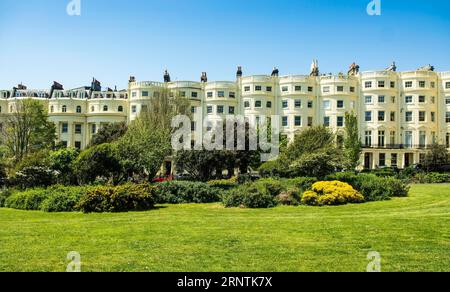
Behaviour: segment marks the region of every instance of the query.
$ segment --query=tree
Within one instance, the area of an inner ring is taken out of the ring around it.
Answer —
[[[103,126],[98,132],[98,133],[94,135],[91,142],[90,141],[90,146],[101,145],[101,144],[110,143],[114,142],[121,138],[126,132],[128,128],[126,123],[125,122],[122,122],[118,123],[114,123]]]
[[[75,163],[74,167],[78,180],[79,184],[86,184],[94,182],[98,178],[104,178],[116,185],[118,183],[123,179],[123,173],[119,159],[117,157],[117,153],[115,145],[106,143],[89,148],[81,153]]]
[[[76,184],[76,177],[75,173],[74,166],[79,154],[79,150],[72,148],[62,148],[57,150],[51,151],[49,154],[49,162],[50,168],[58,173],[58,183],[63,184]]]
[[[259,167],[261,163],[261,155],[259,150],[250,150],[250,135],[259,135],[258,131],[251,127],[249,123],[242,125],[245,130],[245,136],[242,141],[244,150],[238,150],[238,142],[240,137],[238,137],[239,132],[237,123],[232,123],[233,127],[232,132],[228,133],[234,135],[233,140],[232,149],[228,150],[227,135],[227,126],[232,125],[223,125],[223,150],[215,150],[211,151],[203,149],[199,150],[177,151],[175,161],[177,168],[190,174],[194,180],[207,181],[214,178],[223,179],[223,170],[227,170],[229,178],[234,175],[236,169],[239,169],[239,173],[244,174],[248,173],[249,167]]]
[[[449,161],[449,153],[447,149],[446,150],[446,146],[437,144],[432,144],[434,145],[431,145],[425,157],[424,162],[424,168],[428,171],[439,171],[439,169],[443,166],[447,165]]]
[[[352,112],[345,115],[345,130],[344,147],[345,163],[344,161],[345,167],[349,170],[354,170],[358,167],[362,151],[362,147],[361,142],[359,135],[358,122],[357,116]]]
[[[340,150],[336,147],[335,136],[328,128],[321,126],[307,129],[296,135],[294,140],[280,157],[279,162],[274,165],[282,168],[278,170],[270,170],[281,175],[290,176],[313,176],[321,178],[342,167]]]
[[[282,156],[283,161],[290,162],[294,161],[304,154],[309,153],[313,153],[319,150],[324,149],[335,149],[334,135],[328,128],[321,126],[309,128],[296,135],[293,142],[289,144],[285,152]]]
[[[155,93],[148,106],[150,110],[144,110],[136,120],[132,122],[124,136],[118,140],[117,144],[118,154],[122,166],[129,177],[138,176],[142,177],[146,176],[148,180],[152,180],[156,175],[160,169],[165,159],[172,154],[171,138],[174,130],[171,125],[173,117],[180,114],[185,115],[190,115],[190,101],[177,95],[172,95],[168,89],[161,88],[159,92]]]
[[[330,149],[326,149],[311,153],[303,153],[300,157],[290,164],[289,168],[290,170],[290,175],[297,177],[315,177],[321,179],[334,172],[339,167],[339,163],[336,155],[336,152]]]
[[[177,168],[180,172],[187,172],[191,178],[197,181],[207,181],[217,177],[218,168],[221,170],[228,167],[226,166],[235,162],[233,160],[231,163],[228,161],[231,157],[231,154],[224,151],[193,150],[181,150],[183,151],[178,151],[176,156],[175,161]],[[214,172],[216,172],[216,176],[213,176]]]
[[[47,114],[42,103],[38,101],[30,99],[17,102],[15,111],[9,115],[2,129],[2,143],[7,146],[11,156],[14,158],[15,162],[19,162],[27,155],[43,149],[47,149],[52,147],[56,138],[56,132],[54,123],[50,122]]]

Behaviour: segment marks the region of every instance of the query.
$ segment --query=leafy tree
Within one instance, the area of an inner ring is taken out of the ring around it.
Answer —
[[[223,150],[219,150],[209,151],[204,149],[200,150],[186,151],[180,151],[176,153],[175,162],[179,170],[188,172],[194,179],[202,181],[207,181],[214,178],[222,178],[223,169],[228,171],[228,177],[231,177],[237,168],[241,174],[247,174],[250,167],[259,167],[261,160],[260,151],[254,150],[250,150],[249,139],[250,134],[254,134],[253,130],[248,123],[245,126],[245,150],[237,150],[238,138],[238,131],[236,123],[234,126],[234,141],[233,150],[226,150],[227,144],[226,125],[224,125],[223,132]]]
[[[180,172],[187,172],[194,180],[201,181],[207,181],[217,177],[212,174],[227,165],[225,151],[192,150],[181,150],[183,151],[178,151],[176,156],[175,161],[177,168]]]
[[[98,178],[105,178],[114,184],[116,184],[123,179],[123,174],[120,162],[118,158],[115,145],[106,143],[92,147],[82,152],[78,157],[75,163],[74,167],[78,180],[79,184],[88,184],[93,182]]]
[[[118,148],[118,154],[122,166],[129,177],[138,176],[142,177],[146,176],[148,180],[152,180],[156,175],[160,169],[166,157],[170,156],[172,152],[171,138],[174,130],[171,126],[173,117],[180,114],[190,115],[190,101],[177,95],[172,95],[168,89],[161,88],[159,92],[155,94],[148,105],[148,110],[144,110],[136,120],[132,122],[124,136],[118,140],[117,144]]]
[[[121,164],[128,177],[138,176],[141,177],[145,177],[149,180],[153,179],[161,168],[165,158],[171,154],[170,132],[164,129],[156,129],[149,121],[144,118],[137,118],[130,126],[126,134],[117,142],[118,154]]]
[[[307,129],[296,135],[294,140],[280,156],[278,163],[274,163],[271,167],[275,166],[281,168],[277,170],[271,169],[270,172],[276,173],[282,176],[296,176],[323,177],[342,167],[341,164],[341,155],[340,150],[336,147],[335,136],[327,127],[320,126]]]
[[[425,157],[424,164],[424,168],[428,171],[439,171],[439,169],[443,166],[447,165],[449,161],[449,153],[447,149],[446,150],[446,146],[437,144],[432,144],[434,145],[431,145]]]
[[[58,183],[63,184],[76,184],[76,177],[75,173],[74,166],[79,154],[79,150],[75,148],[62,148],[60,149],[49,152],[49,160],[50,168],[57,172],[58,172]]]
[[[56,136],[54,123],[53,123],[48,120],[48,115],[42,103],[38,101],[30,99],[17,102],[15,111],[7,117],[2,130],[2,142],[6,146],[16,162],[20,162],[25,156],[43,149],[47,149],[53,147]]]
[[[344,140],[345,167],[350,170],[354,170],[358,167],[362,151],[362,147],[361,142],[359,135],[358,122],[356,115],[353,113],[350,114],[348,112],[345,117],[345,130],[346,134]]]
[[[101,144],[110,143],[114,142],[121,138],[126,132],[128,128],[126,123],[125,122],[122,122],[118,123],[114,123],[103,126],[98,132],[98,133],[94,135],[91,142],[90,141],[90,146],[101,145]]]
[[[321,150],[311,153],[303,153],[300,157],[290,164],[290,174],[296,177],[315,177],[321,179],[330,174],[334,172],[339,166],[338,160],[337,159],[336,152],[331,149]]]
[[[335,149],[334,135],[328,128],[321,126],[306,129],[299,134],[295,136],[294,141],[290,144],[288,146],[285,152],[282,156],[282,159],[290,164],[290,162],[294,161],[300,157],[304,154],[309,153],[314,153],[322,149]]]

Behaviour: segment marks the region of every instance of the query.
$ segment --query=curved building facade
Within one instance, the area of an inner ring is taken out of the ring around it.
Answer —
[[[88,146],[94,134],[104,125],[119,122],[132,122],[144,111],[151,111],[151,100],[164,92],[169,94],[189,99],[193,118],[192,123],[193,141],[200,139],[208,125],[205,121],[222,119],[230,115],[244,115],[254,122],[266,118],[279,118],[282,133],[292,140],[299,131],[317,125],[325,125],[337,133],[337,143],[343,139],[346,113],[353,112],[357,114],[363,150],[361,168],[373,168],[393,166],[401,168],[422,162],[428,146],[434,143],[445,144],[450,150],[450,72],[437,73],[429,67],[407,72],[397,72],[392,68],[383,71],[357,72],[334,75],[318,75],[318,67],[309,75],[278,76],[278,70],[274,69],[271,75],[243,76],[240,67],[234,81],[209,81],[204,72],[200,82],[188,81],[171,81],[168,72],[164,76],[164,82],[145,81],[139,82],[131,76],[126,90],[102,90],[99,82],[94,79],[92,86],[65,90],[57,83],[49,90],[28,90],[23,84],[12,90],[0,90],[0,123],[15,110],[17,101],[30,98],[42,101],[48,109],[50,119],[56,124],[58,141],[67,146],[83,149]]]

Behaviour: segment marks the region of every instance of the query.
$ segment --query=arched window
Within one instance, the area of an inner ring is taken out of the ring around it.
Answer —
[[[123,106],[119,106],[118,108],[118,112],[123,112]],[[0,107],[0,111],[1,113],[1,109]]]
[[[108,111],[108,106],[106,105],[104,106],[103,107],[103,111],[106,112]]]
[[[82,110],[81,106],[77,106],[76,111],[77,113],[81,113],[82,111]]]
[[[91,112],[94,112],[95,110],[94,106],[91,106]]]
[[[67,112],[67,107],[68,106],[64,105],[62,107],[62,112],[65,113]]]
[[[54,113],[54,106],[51,106],[50,108],[50,112],[53,113]]]

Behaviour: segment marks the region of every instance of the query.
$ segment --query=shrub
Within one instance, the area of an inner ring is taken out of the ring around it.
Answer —
[[[289,179],[287,182],[287,184],[292,185],[297,188],[302,192],[304,192],[310,189],[311,189],[312,185],[317,182],[317,179],[316,178],[304,177],[299,177],[297,178]]]
[[[237,177],[233,177],[229,179],[217,180],[212,180],[208,182],[208,185],[218,188],[226,190],[236,187],[238,184],[238,179]]]
[[[46,187],[52,185],[56,181],[57,173],[51,169],[45,166],[31,166],[29,167],[25,167],[19,171],[15,173],[14,177],[12,178],[11,183],[23,189],[39,187]]]
[[[53,186],[47,189],[47,197],[42,203],[40,209],[46,212],[68,212],[77,211],[76,206],[84,195],[88,192],[88,187],[67,187],[56,185],[58,186]]]
[[[316,192],[312,191],[307,191],[303,194],[302,198],[301,203],[305,205],[315,206],[319,205],[318,204],[319,195]]]
[[[302,203],[307,204],[323,206],[328,205],[341,205],[351,203],[360,203],[364,202],[364,197],[349,184],[338,181],[324,181],[315,183],[312,187],[312,191],[308,192],[303,195]]]
[[[114,144],[102,144],[86,149],[85,151],[81,152],[74,164],[74,168],[79,182],[83,184],[88,184],[94,182],[99,177],[103,177],[114,183],[116,183],[120,181],[123,175],[123,170],[117,155],[117,149]]]
[[[277,206],[278,203],[275,197],[269,193],[270,192],[261,185],[253,184],[247,184],[229,192],[228,195],[224,196],[223,202],[226,207],[234,207],[257,208],[269,208]]]
[[[58,173],[57,182],[63,184],[76,184],[76,177],[74,171],[74,164],[79,154],[79,150],[72,148],[64,148],[49,152],[49,157],[48,157],[50,168]]]
[[[276,198],[278,204],[283,205],[292,206],[296,206],[300,204],[301,198],[301,192],[297,189],[289,189],[288,191],[280,193]]]
[[[116,212],[139,211],[149,210],[154,207],[155,202],[154,187],[144,184],[141,185],[129,184],[112,187],[97,187],[90,190],[84,195],[76,207],[78,209],[86,213]]]
[[[285,177],[282,166],[281,166],[279,160],[274,160],[276,161],[268,161],[262,164],[258,169],[258,171],[261,177],[265,178],[276,177]]]
[[[375,201],[388,200],[393,197],[404,197],[408,195],[409,188],[406,182],[392,177],[379,177],[373,174],[357,174],[347,172],[349,173],[338,173],[328,176],[326,180],[338,180],[349,184],[363,195],[366,201]]]
[[[28,189],[30,190],[15,193],[6,199],[5,207],[16,209],[23,210],[40,210],[41,203],[46,199],[48,195],[45,189]]]
[[[246,184],[241,186],[236,189],[231,191],[224,197],[223,202],[226,207],[235,207],[258,208],[269,208],[277,206],[285,195],[284,193],[282,197],[278,196],[287,190],[280,181],[273,179],[262,179],[255,182]]]
[[[0,207],[5,207],[6,200],[13,194],[12,190],[8,189],[9,188],[4,188],[0,190]]]
[[[271,196],[275,197],[279,195],[282,192],[286,190],[286,188],[282,183],[281,181],[273,179],[274,178],[270,178],[266,179],[262,179],[257,181],[252,184],[253,185],[257,188],[260,187],[266,190]]]
[[[260,179],[260,177],[252,174],[240,174],[238,177],[238,184],[244,184],[253,182],[259,179]]]
[[[420,183],[429,183],[433,184],[442,183],[450,183],[450,174],[444,173],[419,173],[415,175],[414,180]]]
[[[221,190],[213,187],[206,183],[185,181],[173,181],[169,182],[165,182],[157,184],[156,189],[157,199],[157,203],[163,204],[166,203],[172,204],[191,203],[209,203],[216,202],[220,201],[221,197]]]

